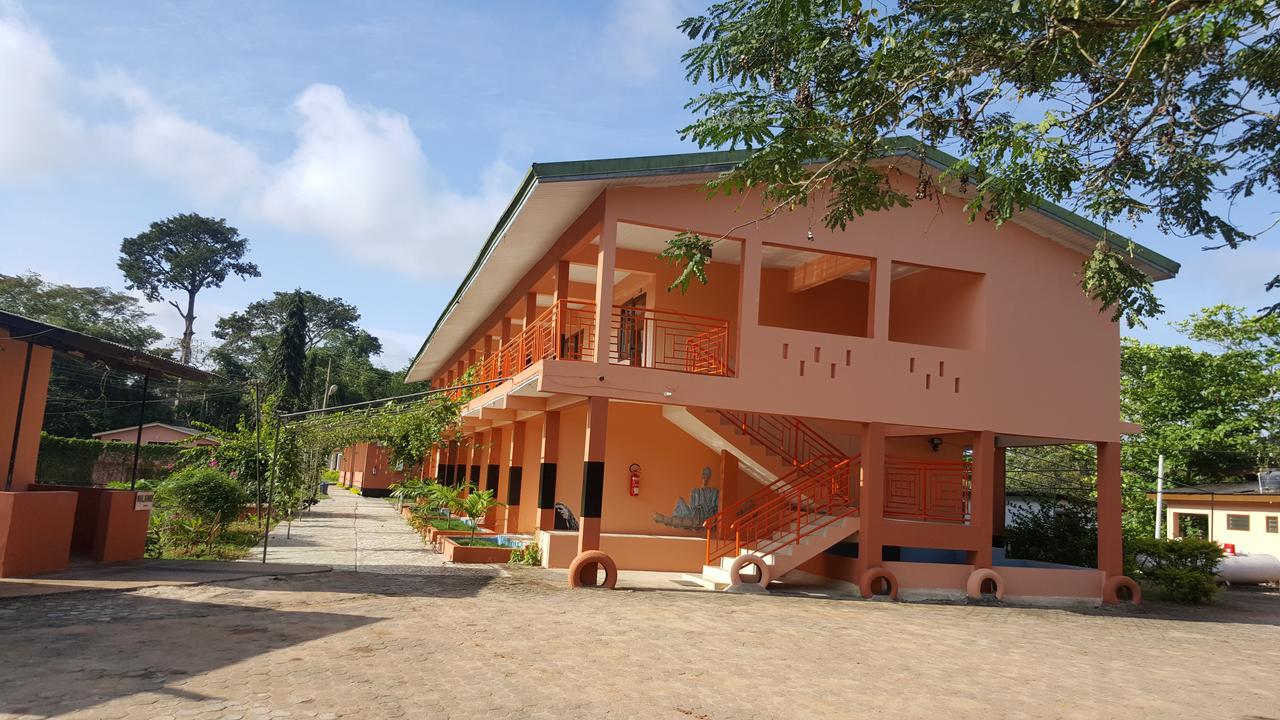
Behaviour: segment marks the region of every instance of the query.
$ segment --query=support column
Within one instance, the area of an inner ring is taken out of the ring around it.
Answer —
[[[892,264],[890,258],[876,257],[873,264],[869,286],[869,297],[867,325],[868,337],[877,339],[888,340]]]
[[[588,404],[580,525],[578,543],[578,553],[600,549],[600,534],[605,465],[605,457],[608,411],[608,399],[604,397],[590,397]]]
[[[597,257],[595,295],[596,317],[594,343],[594,362],[604,365],[610,362],[614,284],[614,274],[616,263],[617,222],[607,216],[602,226]]]
[[[484,454],[485,460],[485,490],[492,492],[494,499],[501,503],[499,493],[499,460],[502,448],[502,440],[503,434],[500,428],[494,428],[489,434]],[[493,509],[486,515],[485,526],[491,528],[495,527],[498,517],[498,509]]]
[[[467,481],[472,486],[476,488],[480,488],[481,478],[482,456],[485,444],[485,434],[478,431],[472,437],[472,445],[470,455],[470,473]]]
[[[967,552],[969,563],[978,568],[989,568],[992,564],[993,505],[995,437],[992,431],[981,431],[973,434],[973,456],[971,472],[970,521],[977,546]]]
[[[865,424],[860,436],[861,472],[861,486],[859,492],[860,523],[859,530],[859,555],[855,565],[859,577],[865,570],[881,566],[883,557],[883,544],[882,531],[885,494],[885,425],[880,421]]]
[[[519,510],[522,488],[523,463],[526,429],[526,422],[518,421],[512,424],[507,485],[505,503],[505,515],[503,523],[503,532],[510,533],[519,532]]]
[[[464,436],[460,436],[456,442],[454,456],[454,465],[452,483],[455,486],[460,486],[466,482],[467,475],[466,452],[465,444],[468,439]]]
[[[1123,575],[1122,495],[1121,476],[1121,442],[1097,442],[1097,481],[1098,567],[1107,578]]]
[[[992,507],[993,523],[993,536],[992,541],[993,547],[1005,548],[1006,507],[1006,474],[1007,448],[1001,447],[996,447],[994,453],[994,467]]]
[[[556,481],[560,418],[559,411],[550,411],[545,413],[541,443],[539,477],[537,530],[554,531],[555,515]]]
[[[740,465],[737,456],[726,450],[721,450],[719,475],[721,479],[720,504],[717,511],[726,511],[735,506],[739,500],[738,494]]]

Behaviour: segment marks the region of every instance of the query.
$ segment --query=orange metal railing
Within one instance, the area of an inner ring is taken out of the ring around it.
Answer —
[[[588,360],[594,358],[595,334],[595,307],[592,301],[565,299],[554,303],[516,336],[511,338],[495,352],[473,365],[472,376],[467,382],[480,384],[467,390],[471,396],[483,394],[504,380],[521,372],[540,360],[551,359]],[[456,400],[463,397],[463,391],[456,391],[450,395]]]
[[[966,523],[970,520],[971,497],[971,471],[967,463],[955,461],[926,461],[907,458],[888,457],[885,463],[885,490],[884,513],[886,517],[934,522]]]
[[[729,338],[729,324],[727,320],[665,310],[627,306],[614,306],[611,320],[610,357],[611,363],[693,373],[725,376],[730,374],[728,358]]]
[[[668,311],[617,306],[613,310],[609,347],[611,363],[716,375],[728,375],[728,321]],[[450,392],[450,398],[461,400],[482,394],[541,360],[552,359],[589,361],[594,359],[596,342],[596,309],[593,301],[565,299],[556,302],[519,333],[470,368],[463,382],[476,386]]]
[[[716,411],[731,424],[794,467],[803,468],[822,458],[845,457],[844,453],[828,441],[819,433],[797,418],[760,413],[720,410]],[[815,466],[815,472],[826,468]]]
[[[728,521],[719,515],[706,523],[707,550],[706,561],[708,565],[719,558],[731,554],[736,555],[747,549],[762,555],[769,554],[787,545],[799,542],[805,537],[841,519],[857,512],[857,483],[852,480],[858,475],[860,459],[856,456],[839,460],[822,472],[806,476],[788,488]]]

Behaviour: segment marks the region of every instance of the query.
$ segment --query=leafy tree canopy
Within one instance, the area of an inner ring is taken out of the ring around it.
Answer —
[[[873,167],[888,138],[911,136],[960,156],[944,174],[944,188],[965,193],[969,215],[999,224],[1042,198],[1075,207],[1105,224],[1154,216],[1162,231],[1234,248],[1265,230],[1237,225],[1227,210],[1250,195],[1274,193],[1280,183],[1280,4],[1269,0],[906,0],[886,7],[852,0],[725,0],[680,25],[697,44],[684,55],[688,78],[709,88],[688,105],[702,116],[682,132],[704,147],[745,147],[755,151],[741,166],[712,184],[726,193],[761,186],[767,202],[784,209],[821,201],[826,227],[840,228],[864,213],[929,199],[936,189],[921,165],[916,191],[888,185],[884,171]],[[1101,243],[1080,274],[1085,291],[1133,325],[1161,311],[1147,278]],[[684,260],[696,264],[700,257],[693,246]]]
[[[104,287],[83,287],[47,282],[34,272],[21,275],[0,275],[0,309],[74,330],[139,349],[147,349],[164,336],[147,322],[150,316],[133,296]]]
[[[240,236],[237,229],[227,225],[225,219],[213,219],[194,214],[181,214],[151,224],[147,231],[123,240],[118,265],[132,289],[141,290],[149,301],[160,301],[166,289],[186,293],[185,306],[172,300],[168,301],[184,320],[185,328],[181,344],[181,362],[190,362],[196,298],[201,289],[221,286],[229,275],[243,277],[260,277],[260,271],[255,264],[244,260],[248,247],[248,239]]]

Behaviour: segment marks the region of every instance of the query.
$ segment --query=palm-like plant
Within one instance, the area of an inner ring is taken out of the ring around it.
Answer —
[[[464,488],[437,483],[430,483],[425,490],[425,495],[430,503],[438,510],[443,509],[452,514],[458,508]]]
[[[469,542],[474,543],[475,535],[479,524],[490,510],[503,505],[495,499],[494,491],[473,489],[462,501],[461,508],[466,515],[473,520]]]
[[[391,496],[397,499],[401,509],[408,502],[416,504],[419,498],[425,497],[428,489],[428,484],[420,479],[409,479],[402,482],[391,485]]]

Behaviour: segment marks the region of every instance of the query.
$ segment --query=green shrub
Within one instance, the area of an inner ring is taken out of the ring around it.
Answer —
[[[237,481],[217,469],[196,467],[177,472],[161,485],[158,499],[181,514],[209,525],[220,527],[236,519],[249,499],[245,490]]]
[[[1096,510],[1090,502],[1061,502],[1051,498],[1044,498],[1037,509],[1032,510],[1015,507],[1012,511],[1012,521],[1006,528],[1005,535],[1008,557],[1036,561],[1058,563],[1092,568],[1097,562],[1097,529]]]
[[[1137,568],[1140,577],[1149,581],[1162,598],[1176,602],[1195,603],[1206,603],[1212,600],[1219,591],[1214,572],[1224,553],[1222,547],[1215,542],[1196,538],[1169,539],[1143,538],[1132,538],[1125,545],[1132,566]]]
[[[513,550],[508,563],[514,565],[541,566],[540,547],[536,542],[530,542],[520,548]]]
[[[337,470],[327,469],[321,473],[321,481],[328,484],[333,485],[339,484],[340,474]]]

